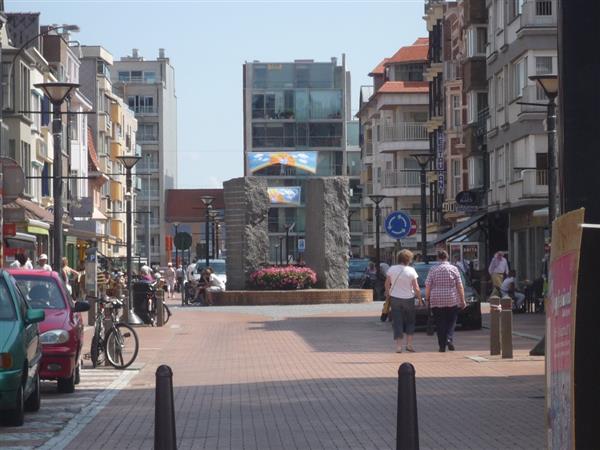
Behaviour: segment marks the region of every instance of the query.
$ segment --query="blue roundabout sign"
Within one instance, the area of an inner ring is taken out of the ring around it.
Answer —
[[[387,234],[394,239],[401,239],[411,234],[411,229],[413,226],[410,215],[407,214],[401,211],[394,211],[387,216],[384,223],[385,229]]]

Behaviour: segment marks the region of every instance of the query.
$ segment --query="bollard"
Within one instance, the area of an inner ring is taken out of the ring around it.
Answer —
[[[512,298],[508,297],[503,297],[501,301],[502,308],[501,317],[501,336],[502,358],[513,358],[512,330]]]
[[[500,298],[496,296],[492,296],[489,300],[490,304],[490,355],[500,355],[501,351],[500,340],[500,319],[501,313]]]
[[[398,393],[396,450],[419,450],[418,422],[415,377],[415,370],[413,365],[409,363],[404,363],[399,367],[398,374]]]
[[[164,310],[163,306],[164,300],[164,290],[160,289],[162,290],[157,290],[156,295],[156,303],[155,307],[156,315],[156,322],[157,320],[156,326],[161,327],[164,325]]]
[[[155,404],[155,419],[154,450],[177,450],[174,404],[172,378],[173,374],[171,368],[166,365],[160,365],[156,371]]]

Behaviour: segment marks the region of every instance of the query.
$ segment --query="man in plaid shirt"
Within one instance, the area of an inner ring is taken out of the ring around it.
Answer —
[[[461,276],[458,268],[448,262],[448,255],[446,251],[440,250],[437,254],[439,265],[432,267],[426,280],[426,300],[433,314],[436,326],[439,348],[439,352],[445,352],[447,346],[450,351],[454,350],[453,342],[449,340],[449,336],[452,336],[458,313],[458,308],[464,309],[466,305],[463,286]]]

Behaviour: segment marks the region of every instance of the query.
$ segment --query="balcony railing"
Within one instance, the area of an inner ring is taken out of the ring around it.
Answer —
[[[536,170],[536,185],[541,186],[547,186],[548,184],[548,171],[546,170],[538,170],[540,169]]]
[[[556,0],[529,0],[523,4],[523,9],[521,17],[521,27],[548,27],[557,26]]]
[[[420,176],[419,172],[407,172],[401,171],[392,170],[388,171],[384,171],[383,176],[383,186],[386,188],[396,188],[419,187],[420,185]]]
[[[544,93],[535,85],[527,85],[523,90],[521,102],[524,103],[532,103],[530,104],[521,104],[521,114],[526,113],[531,113],[546,114],[546,106],[547,100]],[[541,106],[535,106],[535,104],[539,104]]]
[[[135,114],[152,114],[156,112],[154,106],[137,106],[133,108]]]
[[[424,123],[417,123],[401,123],[390,126],[383,126],[382,131],[382,142],[414,141],[425,140],[429,140],[428,136],[427,129]]]

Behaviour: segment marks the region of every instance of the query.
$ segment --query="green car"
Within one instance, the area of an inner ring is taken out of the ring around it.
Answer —
[[[43,321],[45,317],[44,310],[30,308],[17,286],[13,277],[9,275],[6,271],[0,270],[0,418],[4,424],[12,426],[20,426],[24,423],[24,411],[37,411],[40,407],[40,392],[39,369],[42,353],[37,323]]]

